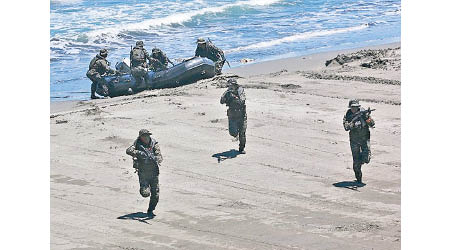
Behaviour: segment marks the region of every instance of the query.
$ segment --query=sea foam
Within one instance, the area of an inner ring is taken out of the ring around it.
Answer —
[[[117,27],[91,31],[87,33],[88,37],[93,38],[100,36],[104,37],[107,36],[115,36],[122,32],[127,31],[133,31],[146,30],[152,27],[167,25],[178,24],[182,25],[184,23],[190,21],[193,17],[202,15],[206,14],[217,13],[223,12],[230,8],[240,6],[262,6],[269,5],[282,1],[280,0],[249,0],[247,1],[240,1],[216,7],[208,7],[196,10],[180,13],[173,14],[165,17],[158,18],[146,20],[141,22],[122,25],[116,26]]]
[[[369,27],[368,23],[362,25],[345,28],[326,30],[308,32],[300,33],[273,40],[261,42],[244,46],[239,47],[230,49],[225,51],[225,53],[230,53],[247,50],[258,49],[270,47],[284,43],[295,42],[300,40],[304,40],[320,36],[324,36],[336,34],[361,30]]]

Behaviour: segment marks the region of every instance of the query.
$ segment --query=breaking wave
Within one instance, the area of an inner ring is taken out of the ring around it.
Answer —
[[[149,19],[141,22],[118,25],[108,28],[98,28],[95,30],[85,32],[81,34],[73,34],[63,37],[58,36],[54,37],[50,40],[50,47],[55,51],[50,55],[55,56],[64,52],[63,54],[78,54],[80,47],[97,49],[106,45],[126,45],[123,39],[133,39],[133,35],[143,33],[147,35],[152,34],[159,35],[157,31],[151,28],[162,26],[177,25],[182,25],[190,21],[195,17],[207,14],[211,14],[225,12],[227,9],[235,7],[256,6],[264,6],[273,4],[282,1],[280,0],[249,0],[245,1],[238,1],[234,3],[225,4],[217,7],[207,7],[191,11],[173,14],[165,17]],[[77,0],[66,0],[68,2],[75,1]]]
[[[325,30],[308,32],[300,33],[277,39],[257,43],[239,47],[230,49],[225,51],[225,53],[230,53],[247,50],[251,50],[265,48],[270,47],[284,43],[297,42],[295,41],[304,40],[320,36],[324,36],[355,31],[361,30],[370,27],[369,23],[357,26],[330,30]]]
[[[88,36],[95,37],[101,35],[116,35],[123,31],[134,31],[145,30],[149,28],[163,25],[182,24],[186,22],[191,20],[193,17],[210,13],[218,13],[223,12],[229,8],[233,7],[242,6],[258,6],[271,5],[282,0],[250,0],[248,1],[239,1],[235,3],[227,4],[217,7],[208,7],[201,9],[187,12],[183,13],[178,13],[165,17],[152,19],[137,23],[122,25],[118,27],[106,29],[92,31],[88,33]]]

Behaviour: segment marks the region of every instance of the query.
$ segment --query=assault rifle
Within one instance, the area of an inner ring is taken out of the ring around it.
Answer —
[[[357,124],[355,123],[359,121],[362,125],[363,124],[371,113],[371,112],[377,110],[375,109],[370,109],[370,107],[366,110],[361,110],[356,113],[350,122],[356,125]],[[362,120],[364,121],[361,121]]]
[[[146,156],[145,162],[148,162],[146,161],[151,160],[152,162],[158,166],[159,165],[157,160],[154,154],[143,146],[144,145],[139,145],[139,149],[141,149],[144,153]]]
[[[173,65],[171,66],[175,66],[173,62],[168,58],[167,58],[169,63]]]

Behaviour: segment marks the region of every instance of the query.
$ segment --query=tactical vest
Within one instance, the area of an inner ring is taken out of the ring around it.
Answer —
[[[159,164],[156,163],[152,161],[146,160],[139,160],[135,163],[137,163],[137,166],[141,174],[145,173],[144,172],[148,175],[154,176],[158,176],[159,174]],[[157,143],[157,141],[155,139],[151,138],[151,140],[149,149],[154,155],[155,146]],[[139,140],[138,138],[135,143],[135,147],[137,148],[139,144],[141,144],[142,143],[138,142]]]
[[[108,60],[107,62],[105,58],[98,57],[100,56],[96,56],[90,61],[88,73],[89,71],[93,73],[94,72],[96,72],[100,74],[104,74],[105,73],[105,69],[101,68],[97,62],[100,60],[105,60],[107,65],[109,65]]]
[[[352,128],[349,132],[350,140],[366,140],[370,139],[370,132],[369,127],[365,121],[364,117],[358,120],[362,123],[361,124],[359,127]],[[353,120],[354,115],[351,110],[352,109],[348,109],[346,114],[345,116],[347,121],[349,122]],[[360,108],[360,110],[365,110],[362,108]]]

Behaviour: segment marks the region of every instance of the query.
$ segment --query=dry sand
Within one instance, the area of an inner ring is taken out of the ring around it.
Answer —
[[[386,63],[380,68],[361,68],[361,63],[368,63],[373,59],[365,57],[341,65],[335,61],[325,68],[325,62],[343,52],[334,52],[253,64],[227,71],[223,76],[174,89],[147,91],[131,96],[89,101],[51,103],[51,249],[400,249],[400,171],[400,112],[401,108],[400,81],[400,49],[381,54]],[[132,168],[132,159],[124,153],[141,128],[149,128],[159,142],[164,159],[160,177],[160,201],[155,212],[157,216],[149,221],[143,217],[149,200],[140,197],[138,179]],[[341,124],[350,98],[360,98],[363,106],[377,109],[373,114],[377,127],[372,130],[372,146],[373,158],[370,164],[363,167],[364,188],[350,185],[354,179],[348,136]],[[241,76],[237,81],[246,88],[248,120],[246,155],[236,155],[237,143],[232,141],[227,131],[226,107],[219,104],[219,99],[224,90],[224,80],[234,74]],[[381,48],[396,48],[401,44],[388,44]],[[219,160],[213,155],[223,153]]]

